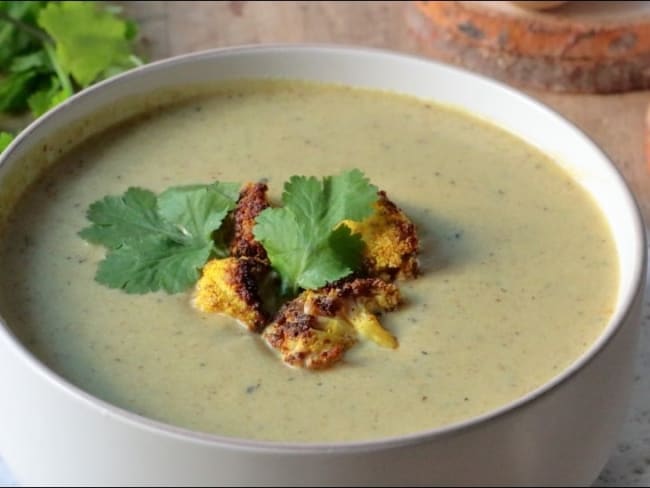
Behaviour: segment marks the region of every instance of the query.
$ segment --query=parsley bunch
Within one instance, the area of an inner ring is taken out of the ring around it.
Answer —
[[[120,18],[120,8],[101,3],[64,1],[1,1],[0,6],[0,112],[17,113],[30,109],[34,116],[38,116],[92,83],[139,65],[143,62],[132,53],[132,45],[138,30],[134,22]],[[0,152],[8,145],[12,135],[0,131]]]

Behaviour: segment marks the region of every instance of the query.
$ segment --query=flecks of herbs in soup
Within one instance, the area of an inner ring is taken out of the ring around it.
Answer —
[[[9,220],[0,252],[2,313],[21,340],[52,369],[88,392],[128,410],[182,427],[229,436],[286,441],[344,441],[400,435],[442,426],[500,407],[539,386],[576,360],[601,333],[616,300],[618,271],[614,245],[603,217],[584,191],[544,155],[510,135],[468,115],[408,97],[350,88],[290,82],[251,82],[162,109],[104,132],[65,156],[23,198]],[[160,190],[173,185],[214,181],[255,181],[266,178],[277,202],[281,183],[294,174],[327,175],[358,167],[396,202],[417,225],[421,244],[421,277],[399,284],[406,305],[382,318],[383,325],[399,339],[399,348],[391,351],[366,342],[350,350],[343,363],[323,372],[290,369],[260,339],[226,317],[198,312],[189,305],[189,294],[130,295],[98,285],[92,277],[104,251],[81,240],[76,233],[86,225],[85,208],[103,195],[120,194],[131,185]]]

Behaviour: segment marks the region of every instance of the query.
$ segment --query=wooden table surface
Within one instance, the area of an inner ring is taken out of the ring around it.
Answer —
[[[382,1],[362,2],[296,2],[276,1],[258,2],[236,1],[208,2],[204,1],[164,2],[138,2],[122,2],[128,14],[140,22],[144,49],[149,59],[153,60],[209,48],[256,43],[289,43],[312,42],[369,46],[422,55],[424,51],[410,32],[405,21],[406,10],[412,7],[409,2]],[[635,193],[646,221],[650,223],[650,170],[646,164],[644,150],[645,114],[650,101],[650,91],[616,95],[574,95],[529,91],[530,95],[549,105],[579,126],[615,161]]]

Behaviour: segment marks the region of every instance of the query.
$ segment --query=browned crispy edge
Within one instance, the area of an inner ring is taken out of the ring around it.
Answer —
[[[234,213],[234,235],[230,245],[230,252],[232,256],[254,258],[266,262],[267,260],[267,254],[260,242],[255,240],[253,232],[253,228],[255,224],[255,219],[262,211],[270,206],[266,195],[268,188],[265,183],[247,183],[241,191]]]
[[[258,284],[263,276],[270,270],[266,263],[256,259],[246,258],[237,258],[237,264],[231,271],[229,282],[237,292],[244,302],[255,312],[256,318],[254,324],[247,324],[250,330],[254,332],[261,332],[268,322],[268,318],[264,312]]]
[[[354,299],[362,297],[372,296],[383,292],[386,293],[397,290],[396,286],[379,278],[346,278],[327,285],[322,288],[322,294],[320,294],[312,301],[317,308],[316,313],[327,316],[334,316],[344,304],[344,300],[348,298]]]
[[[400,266],[396,268],[388,268],[378,269],[376,264],[372,258],[366,258],[364,262],[364,267],[369,275],[378,274],[389,281],[393,281],[396,279],[411,279],[417,277],[419,273],[419,264],[417,259],[417,255],[419,251],[419,241],[416,227],[404,212],[394,203],[389,199],[385,191],[382,190],[378,192],[379,198],[377,204],[378,211],[385,214],[394,215],[398,215],[397,224],[399,235],[398,241],[405,243],[410,251],[402,256],[402,261]]]
[[[302,337],[309,338],[318,326],[317,318],[304,312],[304,301],[301,296],[283,305],[278,313],[273,326],[266,329],[264,333],[265,338],[271,347],[281,352],[283,356],[283,361],[291,365],[300,367],[305,366],[311,369],[325,369],[340,359],[347,349],[342,345],[334,344],[326,350],[315,356],[307,352],[300,352],[288,354],[284,347],[288,337]]]
[[[318,295],[313,298],[310,306],[314,307],[311,314],[305,312],[305,293],[285,304],[276,315],[273,325],[264,331],[264,336],[270,346],[282,353],[284,362],[294,366],[305,366],[310,369],[323,369],[329,367],[340,359],[347,349],[346,345],[334,344],[326,350],[315,356],[307,352],[303,352],[288,354],[284,347],[288,337],[296,338],[301,337],[308,339],[318,327],[318,316],[334,317],[344,304],[346,298],[353,299],[377,294],[381,292],[393,292],[398,291],[397,287],[378,278],[345,278],[320,289]]]

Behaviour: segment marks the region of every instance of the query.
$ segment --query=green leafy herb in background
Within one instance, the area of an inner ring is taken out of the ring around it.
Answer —
[[[220,227],[227,214],[236,206],[240,184],[216,182],[210,185],[195,185],[170,188],[157,196],[151,191],[138,188],[129,188],[121,197],[109,196],[92,204],[88,209],[87,216],[92,225],[82,230],[79,236],[92,243],[104,245],[108,250],[106,258],[100,263],[96,276],[97,281],[111,288],[118,288],[130,293],[144,293],[161,290],[171,293],[183,292],[198,280],[201,267],[212,257],[224,257],[228,250],[218,243],[223,239],[214,239],[214,234]]]
[[[377,187],[371,184],[361,171],[355,169],[335,176],[324,177],[322,182],[313,177],[294,176],[286,183],[282,197],[283,207],[266,209],[257,217],[254,232],[255,238],[261,242],[267,252],[271,264],[281,277],[284,295],[295,295],[300,288],[315,289],[348,275],[359,267],[363,245],[360,235],[352,233],[346,225],[338,225],[344,220],[362,220],[371,215],[377,198]]]
[[[0,112],[17,113],[30,110],[34,116],[39,116],[69,97],[75,92],[96,82],[141,64],[141,60],[133,54],[133,41],[137,34],[137,25],[131,21],[123,19],[119,8],[101,2],[45,1],[1,1],[0,6]]]
[[[9,133],[5,132],[0,132],[0,153],[11,143],[13,139],[13,135]]]

